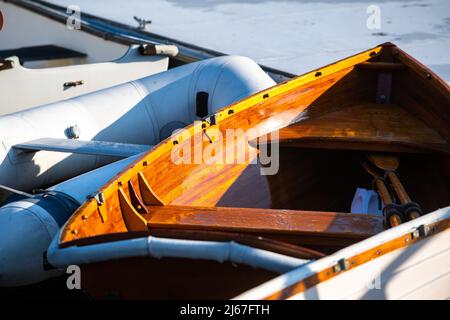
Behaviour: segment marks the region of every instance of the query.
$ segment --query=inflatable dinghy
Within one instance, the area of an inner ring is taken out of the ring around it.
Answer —
[[[74,98],[34,108],[0,117],[0,137],[2,144],[0,151],[0,184],[24,191],[51,186],[62,181],[124,157],[147,150],[169,136],[173,130],[181,128],[197,119],[201,119],[223,107],[275,84],[273,80],[254,62],[248,58],[235,56],[225,56],[185,65],[151,76]]]
[[[36,194],[30,194],[5,187],[1,187],[1,199],[4,205],[0,209],[0,233],[3,242],[0,246],[0,286],[15,286],[35,283],[60,274],[61,270],[45,267],[44,253],[61,227],[76,209],[99,188],[122,169],[136,159],[137,155],[115,162],[68,180]]]

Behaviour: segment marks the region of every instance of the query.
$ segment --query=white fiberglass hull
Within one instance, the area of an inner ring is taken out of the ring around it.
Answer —
[[[31,48],[27,51],[35,51],[35,46],[45,46],[52,45],[82,53],[86,56],[60,59],[57,58],[27,61],[22,66],[16,56],[3,56],[11,66],[7,67],[0,67],[0,86],[2,90],[2,103],[0,107],[0,115],[16,112],[32,107],[50,103],[74,97],[155,74],[167,70],[170,59],[165,54],[149,56],[140,54],[137,45],[131,46],[104,39],[81,30],[71,30],[64,24],[13,4],[0,2],[0,8],[4,20],[3,27],[0,31],[0,51],[4,50],[16,52],[21,48]],[[71,83],[79,83],[75,86],[67,86]]]
[[[66,24],[60,22],[44,16],[38,13],[30,11],[13,4],[0,1],[0,7],[4,21],[2,30],[0,32],[0,50],[46,45],[55,45],[84,53],[87,56],[72,62],[79,63],[95,63],[115,60],[125,55],[128,50],[129,46],[124,44],[106,40],[102,38],[80,30],[68,28]],[[47,62],[43,61],[38,64],[34,64],[34,67],[53,67],[67,64],[67,61],[61,61]]]
[[[450,230],[447,223],[450,218],[450,207],[447,207],[408,222],[341,250],[334,254],[310,263],[285,274],[248,291],[235,298],[238,299],[298,299],[302,300],[333,299],[450,299]],[[351,269],[335,271],[335,266],[341,261],[350,260],[354,261],[357,255],[360,261],[369,260]],[[424,236],[423,232],[437,232],[431,235]],[[318,281],[318,284],[310,285],[311,281]],[[388,249],[396,246],[400,247],[394,250]],[[415,239],[414,243],[407,245]]]

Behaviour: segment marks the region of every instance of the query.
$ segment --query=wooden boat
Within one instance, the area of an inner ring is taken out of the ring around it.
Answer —
[[[0,1],[0,11],[4,21],[0,30],[0,86],[2,90],[2,98],[6,101],[0,109],[0,115],[23,110],[31,107],[63,100],[151,75],[178,66],[197,61],[217,57],[225,54],[181,42],[88,14],[84,12],[80,17],[75,16],[72,9],[40,1],[15,0],[11,1]],[[294,75],[265,67],[265,71],[278,81],[284,80]],[[68,22],[78,19],[80,29],[73,30],[72,24]],[[20,94],[17,94],[17,83],[20,83]]]
[[[140,153],[147,151],[162,140],[170,136],[172,132],[225,106],[276,84],[254,61],[244,57],[224,56],[191,63],[141,79],[73,98],[7,115],[0,116],[0,135],[3,147],[0,151],[0,239],[0,285],[22,285],[47,279],[52,273],[43,268],[43,255],[56,233],[80,204]],[[37,194],[30,194],[33,189],[38,189]],[[101,167],[112,162],[111,166]]]
[[[414,273],[406,272],[415,266],[408,263],[409,248],[433,256],[433,263],[421,277],[432,283],[439,298],[449,296],[448,273],[450,208],[438,209],[449,205],[450,93],[448,85],[427,68],[391,43],[386,43],[280,84],[226,107],[178,132],[135,161],[106,184],[77,210],[54,239],[47,253],[48,264],[56,268],[78,263],[82,269],[82,287],[93,297],[158,298],[230,298],[274,278],[280,273],[290,272],[244,297],[257,298],[290,298],[308,289],[314,291],[319,285],[332,283],[332,279],[360,270],[371,261],[381,261],[391,253],[396,255],[396,264],[407,281],[414,282]],[[384,214],[349,212],[356,187],[369,188],[373,185],[382,201]],[[235,136],[225,134],[230,129],[245,130],[244,151],[230,152],[232,161],[191,161],[199,151],[209,147],[209,155],[217,156],[216,150],[235,151]],[[279,154],[278,167],[263,161],[262,154],[267,146]],[[328,297],[340,297],[336,285],[329,285]],[[422,245],[433,241],[436,250],[428,252]],[[346,285],[358,282],[359,277],[346,277]],[[427,298],[430,291],[422,290],[419,298]]]

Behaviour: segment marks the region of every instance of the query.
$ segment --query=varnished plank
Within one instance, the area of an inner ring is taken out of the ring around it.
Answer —
[[[169,227],[179,229],[222,230],[226,231],[271,234],[282,233],[292,235],[319,235],[325,237],[363,238],[369,237],[384,230],[382,217],[375,215],[306,211],[288,210],[266,209],[213,207],[214,208],[179,206],[167,206],[163,207],[148,207],[151,214],[147,219],[148,228],[165,228]]]
[[[299,122],[281,129],[279,133],[279,142],[283,144],[294,143],[298,145],[303,141],[316,141],[318,146],[320,141],[331,142],[358,142],[360,150],[373,150],[369,144],[388,145],[398,145],[399,147],[406,146],[420,150],[434,148],[434,150],[450,150],[450,147],[446,140],[435,131],[400,107],[394,104],[385,105],[373,104],[365,104],[350,107],[319,117]],[[363,143],[368,144],[365,149]]]
[[[142,197],[142,199],[146,205],[163,205],[163,203],[150,187],[142,172],[138,172],[138,179],[139,187]]]
[[[395,59],[408,67],[404,72],[395,75],[395,89],[393,92],[393,98],[395,102],[403,107],[416,116],[423,120],[429,126],[435,129],[450,143],[450,85],[422,63],[399,48],[395,46]]]
[[[122,189],[119,189],[119,201],[124,221],[129,231],[141,231],[146,230],[146,222],[144,218],[135,210],[130,202],[127,198]]]
[[[407,67],[405,65],[401,63],[383,62],[365,62],[358,64],[356,67],[360,69],[374,70],[379,71],[396,71],[403,70]]]

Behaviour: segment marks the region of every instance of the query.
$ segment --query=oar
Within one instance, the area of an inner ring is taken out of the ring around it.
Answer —
[[[390,206],[388,205],[394,204],[392,198],[381,176],[365,161],[361,159],[361,165],[365,168],[367,172],[373,176],[375,180],[375,184],[379,195],[385,206]],[[402,223],[401,218],[398,214],[392,214],[389,218],[389,222],[392,227],[398,226]]]
[[[394,189],[395,192],[402,205],[410,204],[412,201],[398,177],[395,171],[399,166],[399,158],[395,156],[382,154],[369,154],[368,158],[373,164],[387,173],[387,176]],[[408,213],[408,219],[414,219],[419,217],[420,213],[414,210]]]

